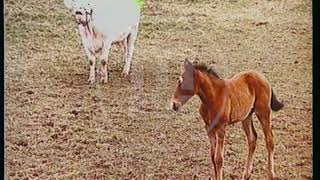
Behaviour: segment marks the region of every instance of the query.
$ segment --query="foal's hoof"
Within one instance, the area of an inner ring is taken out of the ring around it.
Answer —
[[[269,180],[279,180],[281,179],[276,177],[272,176],[274,177],[268,177]]]
[[[242,178],[242,180],[249,180],[251,178],[252,170],[251,168],[251,170],[247,172],[247,171],[244,172]]]
[[[251,176],[251,174],[247,176],[243,176],[242,179],[243,180],[249,180]]]

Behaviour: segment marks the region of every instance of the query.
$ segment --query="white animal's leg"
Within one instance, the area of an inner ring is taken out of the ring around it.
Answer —
[[[105,43],[105,46],[102,52],[101,59],[101,71],[102,75],[101,80],[102,83],[107,83],[108,81],[108,58],[111,46],[111,42],[107,42],[109,43]]]
[[[88,56],[89,61],[90,65],[90,69],[88,82],[91,84],[93,84],[95,81],[95,71],[96,57],[91,55],[92,56]]]
[[[84,27],[83,27],[79,25],[79,30],[82,40],[84,47],[85,52],[88,58],[90,65],[90,69],[88,82],[91,84],[93,84],[95,81],[95,73],[96,57],[90,49],[90,47],[92,47],[90,40],[86,37]]]
[[[125,59],[127,57],[128,53],[128,38],[125,38],[123,41],[119,42],[120,45],[122,49],[124,54],[125,54]]]
[[[125,77],[129,74],[132,58],[133,56],[134,46],[138,33],[138,28],[139,24],[136,24],[133,28],[130,34],[129,33],[128,42],[127,52],[124,54],[126,54],[125,59],[125,65],[123,71],[123,76]]]

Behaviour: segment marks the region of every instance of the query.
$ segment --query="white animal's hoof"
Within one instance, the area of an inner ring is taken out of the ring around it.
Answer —
[[[94,84],[95,82],[95,77],[90,77],[88,80],[89,85],[90,84]]]
[[[108,83],[108,77],[102,77],[101,79],[101,83],[105,84]]]
[[[121,77],[126,78],[130,75],[128,74],[130,73],[124,72],[123,71]]]

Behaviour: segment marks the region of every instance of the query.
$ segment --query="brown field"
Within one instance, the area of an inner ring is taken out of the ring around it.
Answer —
[[[312,102],[311,1],[299,0],[229,0],[225,1],[207,0],[180,1],[168,0],[148,0],[144,11],[132,66],[130,79],[124,79],[120,77],[124,63],[121,50],[114,46],[110,59],[110,75],[109,84],[101,84],[87,85],[89,63],[86,58],[75,23],[61,0],[6,0],[6,18],[5,103],[6,107],[5,138],[5,151],[6,179],[169,179],[209,179],[212,174],[209,144],[203,122],[198,112],[200,101],[197,97],[192,98],[178,113],[171,111],[169,106],[176,82],[179,76],[184,58],[191,57],[214,67],[223,78],[228,78],[240,71],[254,69],[264,74],[271,83],[280,100],[287,106],[282,110],[273,114],[273,128],[276,140],[275,159],[275,171],[278,179],[312,179]],[[240,179],[243,171],[247,153],[246,139],[240,123],[229,126],[225,149],[225,179]],[[261,128],[255,116],[254,120],[258,135],[258,143],[254,161],[254,169],[251,179],[264,179],[267,175],[267,153]]]

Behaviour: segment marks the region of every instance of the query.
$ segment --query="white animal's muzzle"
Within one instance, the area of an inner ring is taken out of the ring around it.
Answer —
[[[93,10],[92,9],[88,12],[85,10],[77,10],[74,12],[74,16],[77,23],[80,24],[84,25],[84,26],[88,24],[92,19],[92,14]]]

